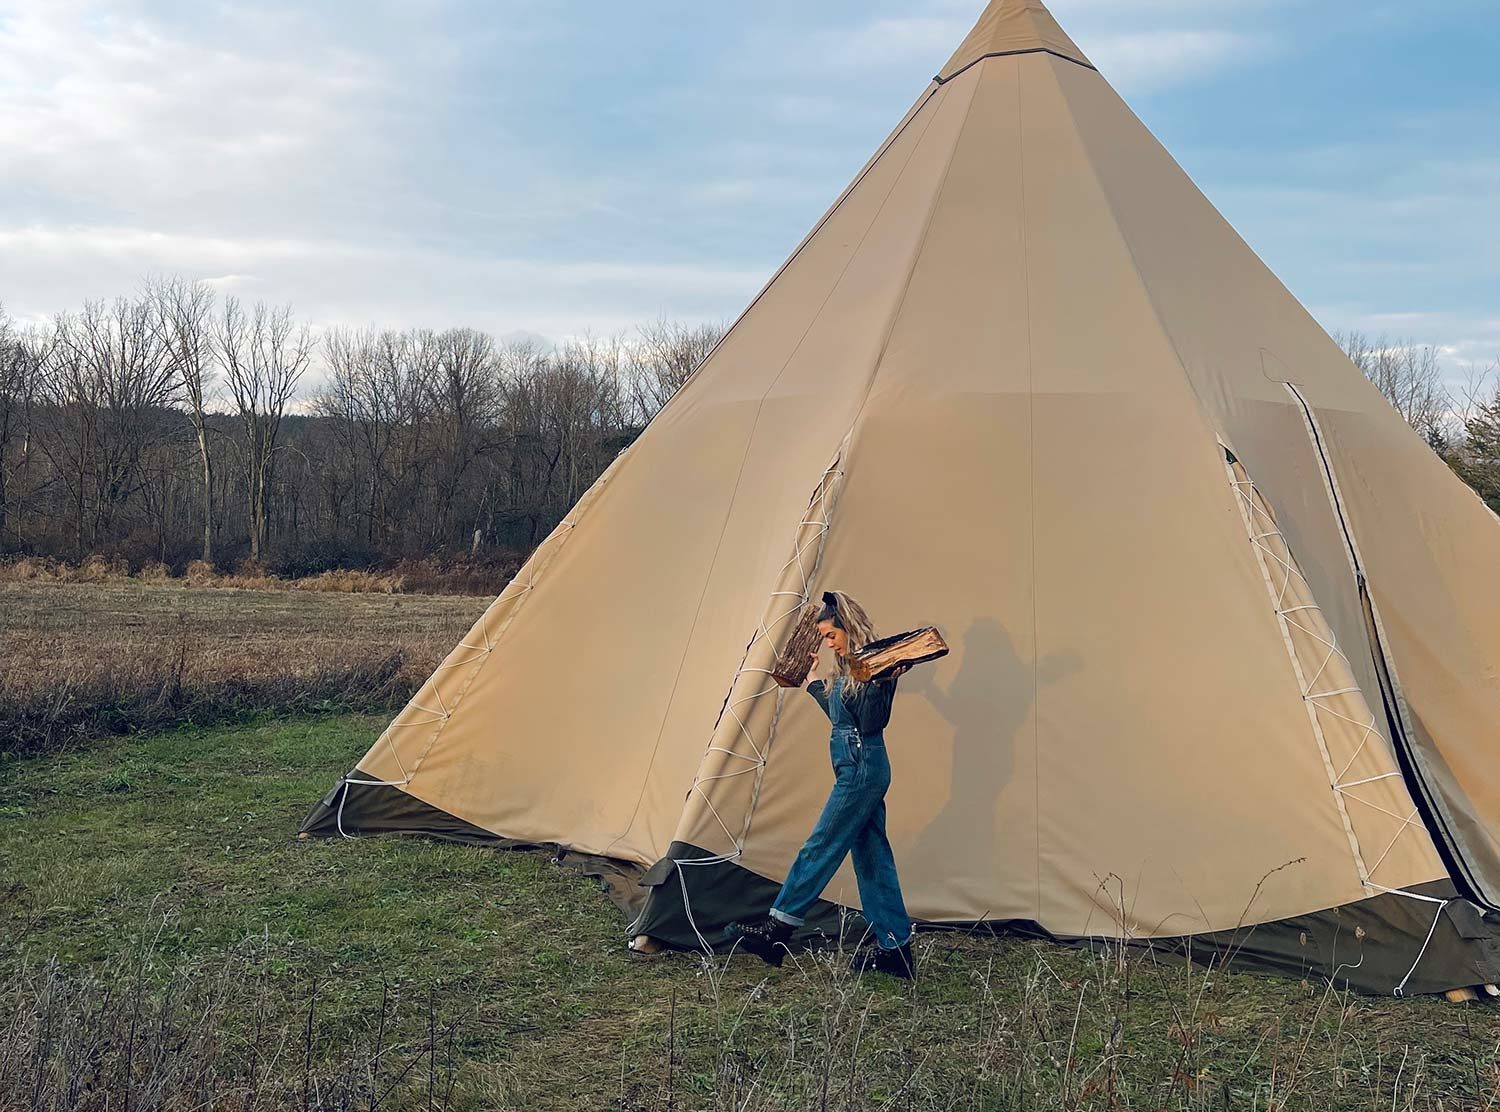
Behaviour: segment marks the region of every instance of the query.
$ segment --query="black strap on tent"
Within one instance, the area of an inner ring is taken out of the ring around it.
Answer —
[[[1043,47],[1035,47],[1006,51],[1000,51],[987,53],[966,64],[948,76],[936,75],[933,80],[939,86],[950,82],[974,66],[990,59],[1031,54],[1046,54],[1096,72],[1097,68],[1090,63],[1052,49]]]

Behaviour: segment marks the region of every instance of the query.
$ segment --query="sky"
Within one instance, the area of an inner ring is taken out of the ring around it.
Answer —
[[[180,273],[249,299],[289,303],[314,325],[480,327],[502,336],[606,335],[658,317],[732,320],[856,172],[967,32],[984,0],[301,0],[0,0],[0,305],[25,322],[134,289],[148,273]],[[1329,330],[1360,330],[1442,345],[1451,369],[1500,358],[1500,6],[1480,0],[1054,0],[1053,13],[1231,222]]]

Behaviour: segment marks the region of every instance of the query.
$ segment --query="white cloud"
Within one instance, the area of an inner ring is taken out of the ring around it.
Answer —
[[[303,212],[313,210],[340,174],[379,165],[380,133],[361,126],[385,91],[383,65],[295,26],[274,50],[247,34],[241,42],[195,40],[181,28],[149,18],[138,3],[103,5],[76,0],[0,0],[0,150],[0,185],[40,194],[52,210],[88,207],[158,215],[178,221],[214,213],[227,196],[241,200],[246,218],[261,219],[295,199]]]
[[[1098,36],[1081,43],[1091,60],[1107,78],[1123,92],[1141,94],[1188,83],[1211,74],[1227,65],[1240,64],[1266,56],[1272,48],[1271,42],[1260,36],[1223,30],[1164,29],[1155,31],[1139,31]]]
[[[20,318],[37,319],[86,297],[105,297],[135,289],[144,274],[165,271],[214,280],[241,296],[316,306],[316,324],[473,325],[502,334],[523,330],[562,338],[588,328],[610,333],[664,313],[697,319],[723,316],[723,305],[746,302],[771,274],[773,259],[758,267],[675,262],[593,259],[554,261],[515,257],[475,257],[416,247],[384,246],[317,239],[197,237],[126,228],[76,227],[64,229],[0,228],[0,288],[20,291],[8,306]],[[223,273],[227,263],[245,266],[258,277]]]
[[[1223,13],[1246,13],[1269,8],[1290,6],[1294,0],[1048,0],[1047,6],[1064,30],[1071,30],[1074,24],[1115,18],[1123,23],[1138,24],[1146,16],[1182,16],[1219,15]],[[933,15],[946,15],[960,21],[966,31],[985,9],[987,0],[928,0],[925,4],[917,5],[918,10]]]
[[[1126,93],[1147,93],[1197,80],[1224,66],[1264,58],[1274,45],[1265,34],[1226,27],[1223,12],[1241,13],[1257,4],[1232,4],[1225,0],[1150,0],[1126,3],[1109,0],[1076,0],[1070,7],[1080,18],[1068,21],[1064,5],[1057,5],[1054,14],[1106,77]],[[939,0],[922,15],[874,18],[850,30],[827,30],[814,37],[812,52],[820,66],[853,73],[924,66],[935,71],[964,37],[981,9],[966,1]],[[1218,26],[1201,26],[1206,16]],[[1128,16],[1127,21],[1110,18],[1116,15]],[[1263,7],[1278,0],[1260,0]]]
[[[848,106],[836,98],[826,95],[787,94],[768,97],[765,108],[786,123],[830,125],[847,117]]]
[[[968,32],[967,21],[931,17],[877,18],[851,31],[824,32],[819,53],[826,65],[843,69],[857,69],[892,66],[910,62],[924,62],[935,68],[943,62]]]
[[[684,200],[694,204],[715,206],[774,202],[827,200],[824,189],[807,181],[788,177],[755,176],[717,178],[687,185],[683,191]]]
[[[1385,309],[1364,302],[1344,301],[1310,305],[1309,310],[1330,332],[1358,331],[1374,339],[1385,338],[1395,342],[1435,346],[1439,352],[1449,381],[1460,381],[1470,368],[1500,366],[1500,320],[1486,314],[1446,309]]]
[[[1069,17],[1116,16],[1133,21],[1150,14],[1199,15],[1225,12],[1240,13],[1261,9],[1288,5],[1292,0],[1052,0],[1049,6],[1055,17],[1066,25]]]
[[[146,229],[99,226],[67,226],[51,225],[0,229],[0,247],[11,260],[27,254],[58,257],[83,252],[103,258],[144,259],[175,259],[194,268],[213,268],[238,259],[278,260],[307,258],[319,253],[318,245],[309,241],[273,238],[238,239],[220,236],[202,236]]]
[[[208,277],[200,279],[202,284],[225,294],[233,293],[238,294],[251,289],[255,286],[261,284],[262,280],[252,275],[228,274],[227,275]]]

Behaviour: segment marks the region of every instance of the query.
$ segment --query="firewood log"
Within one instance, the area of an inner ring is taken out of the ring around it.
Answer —
[[[949,648],[936,627],[929,627],[876,640],[849,656],[849,674],[858,681],[867,682],[899,664],[917,664],[937,659],[949,653]]]
[[[799,687],[806,683],[812,664],[812,655],[819,645],[820,637],[817,627],[817,616],[821,608],[818,602],[810,602],[804,606],[797,623],[777,659],[772,671],[772,677],[781,687]]]

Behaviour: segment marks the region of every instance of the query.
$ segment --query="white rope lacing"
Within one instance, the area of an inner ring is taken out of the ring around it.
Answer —
[[[1422,824],[1415,803],[1408,814],[1398,814],[1353,790],[1386,780],[1405,780],[1399,769],[1351,780],[1347,778],[1374,738],[1390,746],[1356,683],[1319,689],[1330,669],[1342,669],[1345,676],[1354,676],[1352,664],[1337,645],[1330,627],[1316,602],[1295,602],[1299,598],[1312,598],[1311,588],[1296,563],[1269,506],[1240,463],[1225,463],[1271,595],[1284,638],[1308,710],[1330,785],[1349,842],[1362,888],[1373,894],[1385,894],[1436,905],[1435,917],[1410,969],[1393,991],[1401,997],[1435,936],[1442,914],[1451,900],[1378,884],[1373,878],[1407,830]],[[1346,804],[1351,800],[1398,823],[1395,834],[1368,867]],[[1361,733],[1351,752],[1336,769],[1319,715],[1354,726]],[[1309,668],[1291,632],[1301,633],[1317,666]],[[1354,702],[1369,716],[1352,717],[1334,704]]]
[[[743,855],[784,703],[785,689],[772,678],[771,668],[750,662],[768,653],[774,656],[787,636],[789,623],[794,623],[809,602],[831,524],[832,512],[845,475],[841,463],[848,444],[847,439],[822,477],[799,524],[792,556],[783,564],[776,577],[777,584],[790,584],[773,591],[766,611],[748,643],[740,666],[735,673],[710,745],[706,749],[688,796],[696,795],[732,847],[729,851],[701,858],[674,861],[687,921],[706,954],[715,952],[694,919],[686,870],[693,867],[713,866],[736,861]],[[754,777],[748,800],[737,830],[720,812],[709,792],[713,785],[745,776]],[[757,740],[748,721],[749,708],[770,695],[776,705],[763,740]],[[737,693],[746,677],[762,677],[750,691]],[[727,739],[719,739],[727,715],[733,724]],[[629,928],[634,932],[640,920]]]
[[[1255,550],[1263,572],[1304,702],[1308,705],[1310,721],[1361,884],[1368,887],[1373,869],[1368,868],[1345,801],[1370,802],[1351,790],[1373,779],[1348,782],[1343,779],[1378,730],[1373,714],[1363,722],[1339,711],[1333,716],[1363,731],[1351,755],[1344,761],[1342,770],[1336,768],[1320,715],[1332,701],[1360,693],[1358,688],[1343,684],[1323,689],[1319,686],[1334,661],[1349,665],[1322,621],[1318,605],[1301,601],[1311,594],[1266,503],[1240,464],[1226,464]],[[1293,630],[1312,644],[1300,652]],[[1310,650],[1312,659],[1303,659]]]

